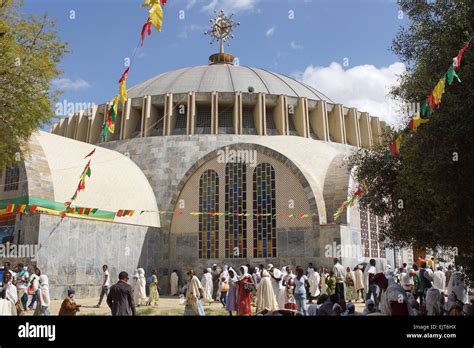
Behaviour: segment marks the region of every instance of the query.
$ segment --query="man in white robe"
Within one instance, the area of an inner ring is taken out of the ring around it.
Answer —
[[[442,293],[444,293],[445,289],[446,278],[441,266],[433,273],[433,286],[434,288],[439,290]]]
[[[275,267],[271,264],[270,263],[267,267],[267,268],[270,274],[272,283],[273,291],[278,304],[279,309],[283,309],[285,305],[285,297],[283,291],[282,291],[284,288],[282,284],[283,274],[279,269]]]
[[[204,270],[203,278],[202,276],[201,282],[204,290],[204,302],[209,304],[213,302],[212,296],[213,292],[213,285],[212,272],[211,268],[208,268]]]

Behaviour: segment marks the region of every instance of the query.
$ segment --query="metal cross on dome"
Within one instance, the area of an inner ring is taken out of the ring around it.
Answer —
[[[221,10],[215,19],[210,19],[211,27],[209,30],[205,32],[205,35],[209,35],[213,38],[210,43],[211,44],[215,41],[220,41],[220,53],[224,53],[224,42],[228,40],[233,38],[233,29],[241,24],[232,20],[233,12],[228,18],[225,14],[223,10]],[[213,12],[217,14],[216,10]]]

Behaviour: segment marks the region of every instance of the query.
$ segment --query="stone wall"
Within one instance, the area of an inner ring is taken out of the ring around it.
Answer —
[[[102,274],[102,264],[108,264],[112,283],[117,282],[119,271],[127,271],[131,276],[138,267],[144,268],[148,274],[151,270],[152,265],[159,265],[162,256],[155,246],[159,244],[161,233],[160,229],[139,226],[72,218],[65,217],[62,222],[59,217],[48,215],[40,215],[39,234],[38,267],[49,276],[51,297],[55,299],[64,298],[68,287],[74,287],[78,298],[99,296]]]

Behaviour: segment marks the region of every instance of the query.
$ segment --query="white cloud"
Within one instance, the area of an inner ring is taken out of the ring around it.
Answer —
[[[90,88],[91,86],[88,82],[80,78],[74,80],[67,78],[58,78],[51,81],[53,86],[62,90],[82,90]]]
[[[207,5],[203,6],[201,10],[206,12],[210,12],[224,10],[228,15],[232,12],[241,12],[254,9],[256,4],[260,0],[211,0]]]
[[[185,25],[177,36],[182,39],[187,39],[189,35],[193,32],[197,31],[201,31],[203,32],[205,31],[205,27],[193,24],[189,24],[191,25]]]
[[[275,31],[275,26],[272,26],[272,27],[268,29],[265,33],[266,38],[267,37],[269,37],[273,36],[273,35]]]
[[[188,8],[188,10],[192,8],[197,2],[197,0],[188,0],[186,7],[187,10]]]
[[[305,48],[301,45],[296,43],[296,41],[292,41],[290,44],[291,48],[294,49],[302,49]]]
[[[397,84],[398,76],[402,74],[406,69],[405,65],[400,62],[396,62],[386,67],[377,68],[372,65],[360,65],[344,70],[339,63],[333,62],[327,67],[321,67],[310,65],[304,71],[293,74],[297,79],[315,88],[323,93],[336,102],[342,104],[347,107],[355,107],[360,111],[369,112],[371,115],[380,117],[383,120],[393,125],[397,123],[400,113],[400,105],[388,95],[392,86]]]

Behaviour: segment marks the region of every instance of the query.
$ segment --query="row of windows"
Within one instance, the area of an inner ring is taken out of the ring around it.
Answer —
[[[256,214],[276,214],[276,205],[275,170],[270,164],[266,163],[259,164],[254,171],[251,184],[247,179],[247,167],[245,163],[228,163],[225,168],[225,212],[247,212],[247,190],[252,190],[253,208]],[[248,258],[248,216],[225,215],[225,234],[224,253],[226,258]],[[254,257],[277,257],[276,232],[276,220],[270,217],[254,216],[253,221],[253,246],[252,252]],[[199,258],[217,258],[219,253],[218,235],[219,231],[219,216],[214,216],[202,214],[199,219]],[[207,170],[200,176],[199,195],[199,207],[201,212],[219,212],[219,176],[214,170]]]
[[[382,220],[377,218],[374,214],[361,207],[360,210],[361,239],[362,243],[363,254],[365,257],[384,258],[386,257],[385,247],[379,241],[379,234],[377,226],[377,220],[379,220],[379,224],[381,224]]]

